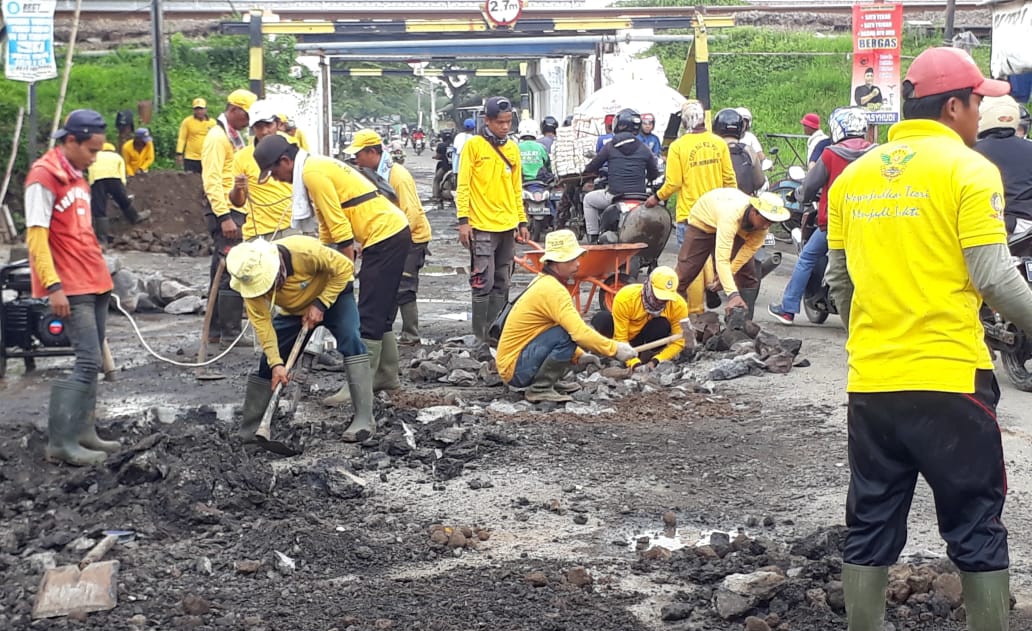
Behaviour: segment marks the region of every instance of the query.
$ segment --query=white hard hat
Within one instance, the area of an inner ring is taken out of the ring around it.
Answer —
[[[518,126],[518,136],[521,138],[528,136],[536,138],[540,135],[538,123],[532,119],[527,119],[520,122]]]

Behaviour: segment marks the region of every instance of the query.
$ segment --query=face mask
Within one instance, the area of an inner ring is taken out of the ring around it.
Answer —
[[[642,296],[643,305],[647,313],[654,317],[659,315],[664,309],[666,303],[655,296],[650,283],[648,282],[643,283]]]
[[[500,138],[493,133],[486,124],[485,124],[482,130],[482,136],[486,139],[493,144],[497,146],[502,146],[507,142],[508,138],[504,137]]]

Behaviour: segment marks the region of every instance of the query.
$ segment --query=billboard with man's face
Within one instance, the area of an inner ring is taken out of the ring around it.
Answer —
[[[850,105],[862,107],[868,110],[868,118],[872,124],[892,124],[900,120],[901,99],[900,92],[901,82],[900,55],[902,43],[902,4],[880,4],[876,5],[853,5],[853,25],[854,47]]]

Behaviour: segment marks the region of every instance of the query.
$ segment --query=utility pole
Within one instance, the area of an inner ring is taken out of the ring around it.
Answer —
[[[953,46],[955,10],[955,0],[947,0],[947,4],[945,18],[944,38],[946,46]]]
[[[163,31],[163,0],[152,0],[151,6],[152,22],[153,68],[153,108],[155,113],[167,103],[169,93],[165,73]]]

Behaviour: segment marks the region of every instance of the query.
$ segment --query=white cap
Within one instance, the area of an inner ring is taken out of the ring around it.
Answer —
[[[275,107],[268,101],[263,99],[255,102],[251,107],[249,111],[249,117],[251,126],[261,122],[267,123],[276,121],[278,117]]]

